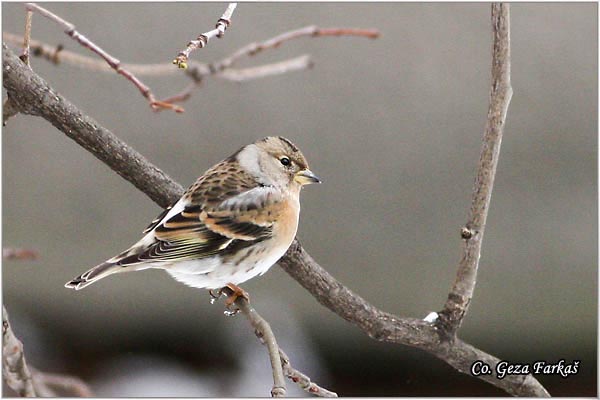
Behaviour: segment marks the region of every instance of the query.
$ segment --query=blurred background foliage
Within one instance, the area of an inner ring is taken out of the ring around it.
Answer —
[[[315,63],[314,69],[240,84],[210,79],[184,105],[186,113],[153,113],[135,88],[118,75],[95,73],[34,58],[32,65],[52,86],[186,187],[209,167],[247,143],[268,135],[284,135],[298,144],[325,184],[305,189],[298,236],[309,252],[338,280],[386,311],[418,318],[441,308],[454,277],[460,253],[459,227],[465,222],[487,109],[491,42],[489,4],[395,4],[241,3],[224,38],[193,54],[195,61],[215,61],[248,43],[307,25],[379,28],[383,37],[374,41],[361,38],[304,38],[243,62],[247,66],[310,53]],[[3,246],[35,248],[42,255],[38,262],[3,262],[3,298],[32,365],[44,370],[76,374],[89,382],[98,396],[267,396],[271,385],[268,357],[243,318],[225,318],[222,305],[210,305],[207,293],[180,285],[159,270],[111,277],[79,293],[63,288],[65,281],[132,244],[160,209],[152,201],[41,118],[19,116],[10,120],[2,135],[3,199]],[[515,3],[511,6],[514,96],[510,106],[475,295],[460,335],[482,350],[514,362],[582,360],[579,374],[569,378],[538,376],[553,395],[596,396],[597,335],[597,4]],[[436,358],[415,349],[375,342],[323,307],[276,266],[269,273],[246,284],[256,308],[269,320],[294,365],[328,388],[346,396],[459,395],[504,395],[492,386],[457,372]],[[45,5],[125,63],[169,62],[188,41],[214,25],[226,6],[220,3],[54,3]],[[34,14],[33,38],[90,56],[49,21]],[[2,3],[3,31],[22,34],[25,16],[22,3]],[[183,76],[144,78],[159,98],[174,94],[189,83]]]

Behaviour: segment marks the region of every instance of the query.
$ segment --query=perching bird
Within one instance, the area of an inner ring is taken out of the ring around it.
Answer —
[[[125,251],[66,283],[65,287],[79,290],[109,275],[152,268],[164,269],[176,280],[196,288],[219,289],[228,286],[234,290],[240,290],[236,285],[264,273],[283,256],[294,239],[297,229],[300,209],[299,194],[303,185],[322,182],[309,169],[305,157],[293,143],[282,137],[268,137],[244,147],[231,156],[212,167],[193,184],[174,205],[167,208],[146,228],[144,237]]]

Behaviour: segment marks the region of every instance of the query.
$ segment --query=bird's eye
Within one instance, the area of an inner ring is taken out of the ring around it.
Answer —
[[[287,157],[283,156],[285,157],[281,157],[280,160],[281,164],[285,166],[289,166],[291,164],[291,160]]]

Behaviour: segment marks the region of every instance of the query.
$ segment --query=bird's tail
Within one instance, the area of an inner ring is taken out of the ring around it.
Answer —
[[[117,265],[116,262],[104,262],[94,267],[77,277],[70,281],[65,284],[65,287],[73,289],[78,290],[82,289],[98,280],[103,278],[114,273],[123,272],[124,268],[120,265]]]

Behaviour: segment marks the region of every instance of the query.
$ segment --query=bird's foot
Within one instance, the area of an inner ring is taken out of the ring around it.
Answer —
[[[209,289],[209,294],[211,298],[209,303],[214,304],[218,300],[224,295],[228,296],[225,303],[227,309],[224,313],[228,316],[233,316],[240,312],[240,309],[234,305],[238,298],[243,298],[247,301],[249,301],[249,297],[248,293],[238,286],[232,283],[229,283],[224,287],[217,290],[213,289]]]
[[[232,283],[229,283],[224,287],[219,290],[219,293],[225,293],[228,297],[225,303],[227,310],[225,313],[226,315],[231,316],[235,315],[241,310],[234,305],[237,299],[241,297],[247,301],[249,301],[249,297],[248,293],[238,286]]]

